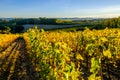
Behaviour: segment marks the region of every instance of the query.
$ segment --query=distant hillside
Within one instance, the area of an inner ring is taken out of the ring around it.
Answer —
[[[0,19],[5,20],[13,20],[15,18],[0,18]]]
[[[77,18],[58,18],[56,19],[65,20],[90,20],[103,19],[108,19],[106,18],[79,18],[75,17]],[[0,19],[5,20],[13,20],[15,18],[0,18]],[[22,18],[25,19],[31,19],[29,18]],[[33,17],[32,19],[34,19]],[[19,18],[18,17],[18,19],[19,19]]]
[[[59,18],[57,19],[66,20],[90,20],[103,19],[107,19],[105,18]]]

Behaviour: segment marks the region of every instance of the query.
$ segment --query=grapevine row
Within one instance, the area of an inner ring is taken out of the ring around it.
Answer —
[[[93,80],[112,79],[118,79],[120,78],[119,74],[120,74],[118,70],[116,73],[117,68],[119,71],[120,52],[120,29],[107,29],[107,28],[103,30],[89,30],[87,27],[85,31],[71,32],[65,32],[61,31],[57,32],[52,32],[48,31],[40,30],[35,27],[35,29],[31,29],[24,33],[24,38],[26,42],[26,47],[29,54],[29,56],[38,73],[39,78],[45,80],[43,79],[62,80],[79,80],[84,79]],[[112,69],[113,71],[110,70]]]

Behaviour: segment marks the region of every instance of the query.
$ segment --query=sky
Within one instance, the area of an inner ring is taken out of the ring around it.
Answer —
[[[120,16],[120,0],[0,0],[0,17],[11,18],[9,17],[16,18],[37,18],[41,17],[56,18],[64,18],[64,17],[68,18],[79,17],[77,18],[91,17],[95,17],[99,18],[100,17],[105,18],[107,17],[111,18],[112,17],[116,17]]]

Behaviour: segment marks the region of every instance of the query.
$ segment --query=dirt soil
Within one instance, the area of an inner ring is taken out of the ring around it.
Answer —
[[[4,51],[0,53],[0,80],[38,80],[36,76],[36,73],[34,69],[27,53],[25,47],[25,43],[24,39],[20,38],[19,38],[16,40],[4,50]]]

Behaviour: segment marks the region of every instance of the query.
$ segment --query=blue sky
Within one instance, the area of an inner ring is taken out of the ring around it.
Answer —
[[[36,17],[34,18],[43,17],[51,17],[49,18],[58,17],[116,17],[120,16],[120,0],[0,0],[0,17],[23,17],[27,18]]]

